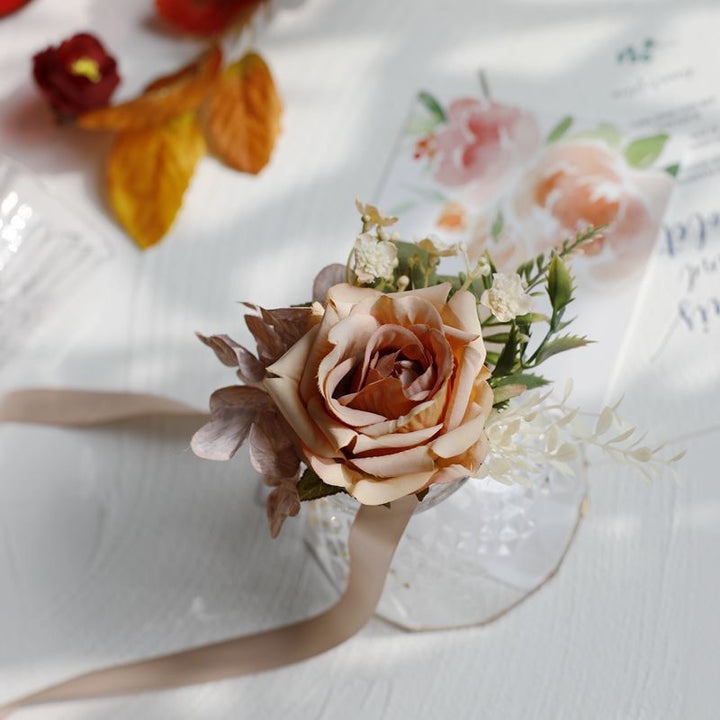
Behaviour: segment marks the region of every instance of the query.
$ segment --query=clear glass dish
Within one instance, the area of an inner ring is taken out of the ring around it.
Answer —
[[[110,256],[107,246],[68,203],[50,193],[33,173],[9,158],[0,156],[0,338],[0,368],[10,359],[11,353],[20,347],[30,332],[42,323],[96,265]]]
[[[483,624],[495,619],[521,602],[546,582],[558,569],[573,539],[583,513],[587,490],[586,475],[582,466],[574,478],[565,478],[553,472],[541,473],[526,485],[505,486],[490,479],[469,478],[453,485],[433,488],[411,520],[395,555],[377,611],[380,617],[407,630],[428,630]],[[347,542],[351,525],[359,506],[349,495],[339,494],[303,505],[305,541],[313,555],[339,592],[345,587],[348,571]]]

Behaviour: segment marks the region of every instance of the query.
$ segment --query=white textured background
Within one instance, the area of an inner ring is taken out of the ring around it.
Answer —
[[[98,33],[118,58],[125,79],[120,96],[130,96],[152,76],[173,68],[196,51],[193,42],[168,39],[153,30],[149,0],[34,0],[22,13],[0,22],[0,151],[25,163],[94,223],[113,249],[113,259],[42,328],[30,331],[29,343],[0,377],[2,389],[38,383],[159,392],[202,406],[212,390],[233,378],[193,337],[193,330],[224,331],[246,339],[237,300],[251,299],[270,306],[305,300],[314,271],[327,259],[343,259],[357,226],[353,198],[372,195],[417,86],[442,87],[487,66],[502,67],[508,83],[538,76],[529,103],[552,96],[551,77],[589,66],[598,48],[660,19],[678,3],[465,1],[312,0],[277,17],[259,36],[258,47],[270,62],[285,101],[284,130],[271,166],[258,178],[242,177],[203,159],[176,226],[161,246],[140,255],[107,216],[98,189],[107,137],[54,128],[29,79],[31,53],[84,28]],[[254,677],[141,697],[76,703],[25,710],[20,718],[143,718],[500,718],[605,719],[714,718],[720,717],[720,612],[720,489],[711,463],[718,438],[693,440],[682,485],[666,481],[651,486],[627,474],[599,466],[593,473],[589,514],[559,575],[536,596],[488,628],[428,634],[402,634],[376,620],[343,647],[302,665]],[[88,432],[5,426],[0,432],[0,700],[11,698],[78,672],[280,624],[326,606],[334,595],[300,543],[299,524],[290,522],[275,543],[268,538],[264,514],[254,501],[255,479],[244,457],[230,464],[201,463],[186,450],[188,428],[149,424]],[[628,411],[643,422],[642,385],[629,399]],[[593,87],[580,85],[577,92],[591,104]]]

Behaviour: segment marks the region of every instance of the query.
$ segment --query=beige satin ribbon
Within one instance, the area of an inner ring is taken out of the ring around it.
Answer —
[[[22,707],[49,702],[159,690],[242,676],[281,667],[305,660],[337,646],[357,633],[373,615],[381,595],[392,558],[418,502],[413,495],[394,502],[390,508],[361,506],[351,530],[349,542],[350,567],[347,587],[339,601],[328,610],[312,618],[282,627],[159,657],[88,673],[32,694],[0,708],[0,718]],[[198,410],[165,398],[145,394],[111,393],[64,390],[20,390],[0,398],[0,422],[16,422],[74,426],[89,426],[148,416],[168,415],[181,416],[206,416]]]

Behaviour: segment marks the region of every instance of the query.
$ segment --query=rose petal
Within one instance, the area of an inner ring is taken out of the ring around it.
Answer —
[[[387,377],[365,386],[358,392],[338,398],[338,402],[348,409],[359,410],[372,414],[372,419],[367,419],[360,426],[407,414],[417,405],[406,397],[402,382],[396,377]]]
[[[440,389],[432,399],[419,404],[408,414],[399,418],[376,423],[362,428],[362,432],[371,437],[378,437],[386,434],[398,432],[410,432],[435,425],[442,417],[446,399],[448,386],[447,382],[442,385]]]
[[[392,484],[386,481],[363,478],[357,481],[352,489],[351,493],[360,503],[368,505],[381,505],[419,491],[426,487],[435,473],[428,471],[401,476],[394,478]]]
[[[430,444],[430,447],[435,454],[442,458],[449,458],[457,456],[463,453],[474,444],[478,442],[482,435],[486,419],[485,414],[480,414],[474,419],[462,424],[455,429],[440,436]]]
[[[485,356],[484,346],[481,352],[471,344],[464,348],[455,373],[456,378],[446,414],[445,425],[450,432],[461,424],[471,397],[476,379],[482,369]]]
[[[304,398],[310,398],[318,386],[319,365],[323,358],[334,349],[328,338],[330,331],[337,323],[339,319],[337,313],[329,304],[318,327],[315,342],[308,355],[300,382],[300,395]]]
[[[361,477],[359,473],[353,471],[344,464],[313,453],[306,449],[306,457],[310,466],[325,483],[350,490]]]
[[[328,457],[337,457],[338,453],[334,451],[327,441],[314,424],[297,392],[297,383],[291,379],[283,377],[267,378],[263,381],[263,385],[285,419],[306,446],[316,453]]]
[[[432,476],[431,484],[440,483],[447,483],[456,481],[469,476],[470,474],[469,470],[463,466],[458,464],[454,464],[440,469]]]
[[[272,373],[279,376],[290,378],[299,383],[301,379],[312,347],[318,332],[319,327],[315,327],[308,332],[283,355],[275,362],[267,368],[268,372]]]
[[[393,478],[403,475],[433,471],[435,466],[427,447],[419,446],[398,452],[384,455],[359,458],[353,457],[350,462],[363,473],[381,478]]]
[[[401,350],[408,355],[414,354],[418,357],[424,359],[424,349],[418,337],[409,329],[398,325],[379,325],[367,340],[364,353],[362,369],[359,373],[357,387],[365,386],[368,368],[373,355],[385,349]]]
[[[443,428],[442,424],[439,424],[410,432],[392,433],[375,437],[368,436],[363,433],[356,434],[357,439],[352,449],[354,455],[360,455],[364,453],[390,449],[395,449],[414,446],[426,442],[439,432]]]
[[[327,410],[322,399],[319,395],[313,395],[307,403],[307,409],[309,414],[316,425],[324,434],[332,445],[342,449],[350,445],[358,436],[356,432],[343,423],[336,420]]]
[[[415,290],[395,293],[395,297],[401,297],[409,295],[419,297],[432,303],[439,312],[446,303],[451,287],[450,283],[445,282],[426,288],[420,288]]]
[[[335,390],[344,377],[350,372],[355,363],[354,358],[350,358],[340,363],[329,372],[321,389],[328,411],[340,421],[352,427],[361,427],[384,420],[386,416],[370,411],[348,407],[333,396]]]
[[[382,295],[369,305],[359,304],[352,310],[351,315],[362,315],[367,313],[376,318],[380,325],[398,325],[407,327],[414,325],[426,325],[441,330],[443,325],[442,317],[435,306],[430,302],[422,297],[403,293],[404,294]]]
[[[341,283],[330,288],[327,294],[327,305],[333,307],[337,313],[339,319],[344,319],[349,315],[354,305],[364,300],[376,298],[382,295],[382,292],[369,288],[363,288],[349,285],[345,283]]]

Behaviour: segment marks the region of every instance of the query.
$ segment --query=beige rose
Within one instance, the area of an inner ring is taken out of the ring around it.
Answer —
[[[389,502],[439,482],[447,482],[476,473],[488,453],[484,425],[492,405],[492,391],[487,382],[490,372],[484,367],[485,353],[474,295],[460,290],[448,301],[449,283],[404,293],[384,294],[376,290],[340,284],[329,288],[324,320],[301,338],[286,354],[267,368],[271,376],[262,383],[299,439],[307,463],[327,484],[344,488],[363,504],[375,505]]]

